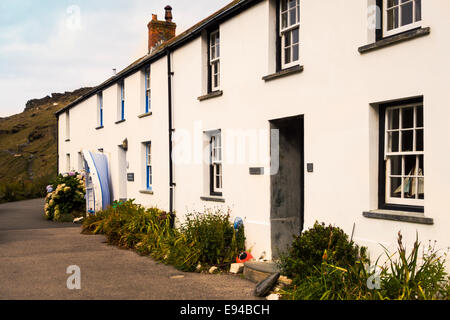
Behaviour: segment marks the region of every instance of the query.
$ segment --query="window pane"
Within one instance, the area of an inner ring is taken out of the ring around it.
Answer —
[[[390,164],[391,170],[390,175],[395,176],[401,176],[402,174],[402,156],[392,156],[394,157],[390,157]]]
[[[297,28],[296,30],[295,28],[292,32],[292,43],[294,44],[299,43],[299,29]]]
[[[403,109],[402,110],[402,128],[405,129],[413,128],[414,126],[414,108],[405,108]]]
[[[406,131],[402,131],[402,151],[413,151],[413,143],[414,131],[412,130],[408,130]]]
[[[406,200],[407,199],[415,198],[415,185],[417,182],[417,180],[418,179],[409,177],[404,179],[403,196]]]
[[[392,109],[388,110],[388,129],[391,130],[399,129],[399,109]]]
[[[299,59],[299,45],[297,45],[299,44],[295,45],[292,47],[293,55],[293,61],[298,61]]]
[[[424,151],[424,130],[417,130],[416,133],[416,151]]]
[[[289,19],[289,24],[290,26],[295,24],[297,23],[296,12],[297,12],[296,8],[292,8],[294,9],[290,9],[289,13],[290,21]]]
[[[219,58],[220,58],[220,47],[219,43],[216,47],[216,57]]]
[[[398,22],[399,11],[398,7],[396,7],[387,11],[387,30],[392,30],[399,27],[399,20]]]
[[[286,11],[287,9],[287,0],[282,0],[281,3],[281,11]]]
[[[417,122],[416,127],[424,127],[423,110],[423,106],[419,106],[421,107],[417,107],[417,120],[416,120]]]
[[[407,176],[412,176],[416,175],[416,162],[417,156],[413,155],[415,156],[405,156],[404,159],[405,165],[405,169],[404,174]]]
[[[416,9],[415,14],[415,21],[418,22],[416,21],[421,21],[422,14],[421,13],[421,0],[415,0],[415,4],[416,6],[415,11]]]
[[[422,156],[419,156],[419,170],[418,175],[420,176],[424,176],[424,156],[420,155]]]
[[[392,178],[390,179],[391,195],[389,195],[393,198],[401,198],[401,183],[402,179],[400,178]]]
[[[389,133],[388,134],[388,152],[399,152],[399,132],[391,132]]]
[[[288,26],[288,22],[287,21],[288,17],[287,13],[283,13],[282,16],[282,29],[286,28]]]
[[[216,56],[215,46],[212,46],[211,49],[211,60],[213,60],[217,57]]]
[[[287,64],[291,62],[291,50],[290,48],[286,48],[285,51],[285,64]]]
[[[285,35],[285,47],[289,47],[291,44],[291,32],[286,32]]]
[[[410,3],[403,4],[401,7],[401,14],[402,20],[401,24],[402,26],[407,25],[413,23],[413,2],[408,2]]]
[[[418,181],[418,199],[419,199],[423,200],[424,198],[424,178],[419,178]]]

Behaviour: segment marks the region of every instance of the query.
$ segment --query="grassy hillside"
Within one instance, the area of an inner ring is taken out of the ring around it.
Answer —
[[[63,94],[54,94],[41,99],[30,100],[24,112],[7,118],[0,118],[0,202],[5,201],[6,194],[19,193],[25,189],[37,189],[46,184],[57,175],[57,133],[55,112],[69,104],[89,90],[91,88],[83,88],[72,92],[67,92]],[[27,190],[21,198],[32,197],[33,190]]]

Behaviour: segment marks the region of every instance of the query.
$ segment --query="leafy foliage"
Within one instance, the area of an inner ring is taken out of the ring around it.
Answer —
[[[148,255],[159,261],[173,265],[182,271],[194,271],[199,264],[223,267],[231,263],[234,258],[244,249],[245,238],[243,227],[235,232],[233,226],[229,220],[229,214],[224,214],[219,211],[217,212],[196,213],[188,215],[187,219],[180,229],[173,228],[174,217],[167,213],[156,208],[146,209],[140,205],[134,203],[134,199],[123,203],[116,202],[108,209],[86,218],[83,224],[84,233],[105,234],[110,244],[132,249],[143,255]]]
[[[46,196],[45,188],[53,178],[53,176],[46,176],[37,178],[32,181],[11,182],[2,184],[0,184],[0,203],[8,202],[12,202],[30,199],[38,198],[42,198]]]
[[[385,254],[388,261],[377,272],[377,268],[372,268],[369,259],[358,259],[340,267],[331,262],[337,256],[327,255],[328,249],[325,249],[320,264],[313,265],[311,270],[301,278],[297,277],[291,287],[282,292],[283,298],[289,300],[387,300],[391,299],[402,300],[450,299],[450,291],[449,278],[445,271],[445,255],[440,255],[431,244],[424,252],[419,260],[419,252],[420,244],[417,239],[409,256],[402,242],[402,237],[399,232],[397,253],[392,254],[385,248]],[[378,282],[378,286],[369,286],[374,280]],[[291,260],[285,260],[285,264],[293,260],[291,255]],[[380,257],[375,263],[377,267]],[[398,254],[398,260],[393,259]],[[353,252],[350,248],[346,248]]]
[[[76,173],[69,173],[71,174],[59,175],[50,187],[53,190],[47,194],[44,210],[45,216],[48,220],[61,221],[71,221],[74,217],[78,217],[85,214],[85,194],[86,190],[83,176]]]
[[[350,241],[344,231],[339,228],[322,224],[316,222],[313,228],[304,232],[303,234],[295,238],[290,250],[287,255],[282,255],[280,265],[282,272],[296,281],[300,281],[321,267],[322,261],[325,260],[338,267],[346,267],[349,265],[354,265],[360,258],[364,260],[366,255],[366,248],[360,248]]]

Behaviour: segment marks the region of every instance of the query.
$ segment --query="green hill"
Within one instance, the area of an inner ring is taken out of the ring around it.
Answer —
[[[0,202],[18,200],[38,196],[38,191],[57,175],[57,125],[54,113],[58,110],[63,108],[92,88],[83,88],[72,92],[56,93],[41,99],[28,100],[24,112],[7,118],[0,118]]]

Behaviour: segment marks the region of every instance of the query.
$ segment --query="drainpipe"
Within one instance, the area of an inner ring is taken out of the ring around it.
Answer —
[[[174,74],[172,71],[171,60],[171,52],[169,48],[167,51],[167,57],[168,79],[168,108],[169,130],[169,189],[170,194],[169,197],[169,206],[170,214],[172,218],[172,225],[174,221],[174,189],[176,185],[174,182],[173,171],[173,162],[172,158],[173,152],[173,134],[174,130],[173,125],[173,111],[172,88],[172,78]]]

